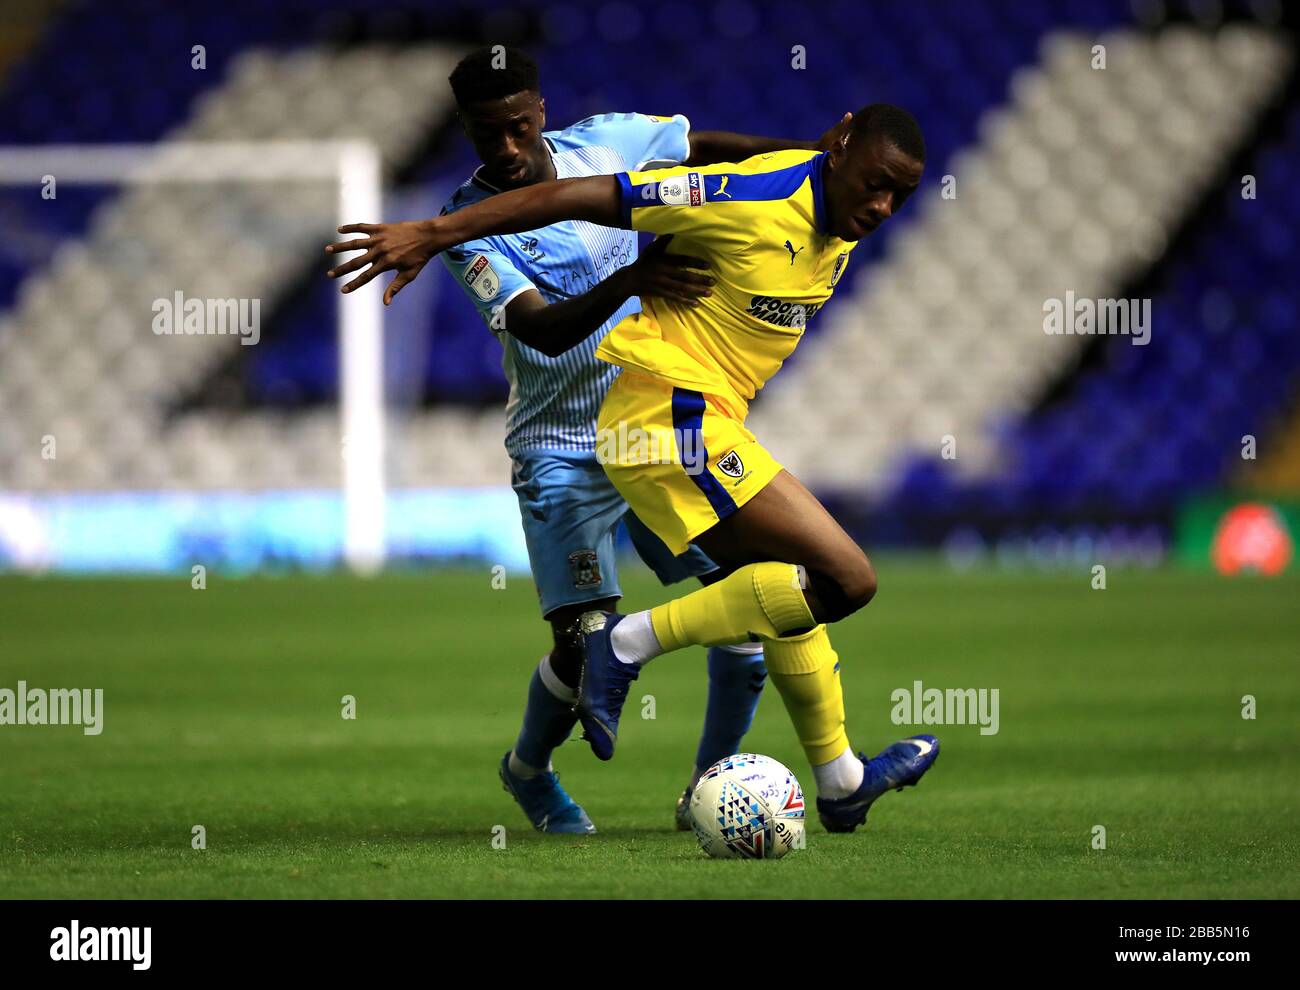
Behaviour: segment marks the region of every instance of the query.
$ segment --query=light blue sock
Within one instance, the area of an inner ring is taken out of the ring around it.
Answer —
[[[522,728],[513,751],[519,761],[538,770],[544,769],[549,765],[553,750],[567,740],[577,720],[570,710],[577,694],[562,684],[549,668],[549,657],[543,659],[531,677]],[[566,692],[571,696],[566,700],[559,697],[548,686],[549,681],[557,692]]]
[[[756,650],[748,653],[732,653],[733,647],[711,647],[708,652],[709,689],[704,725],[696,757],[696,776],[719,760],[740,750],[742,740],[751,725],[767,675],[762,651],[754,644],[739,648]]]

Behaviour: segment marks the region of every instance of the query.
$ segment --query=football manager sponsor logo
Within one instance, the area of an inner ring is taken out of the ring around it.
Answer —
[[[805,328],[808,320],[821,308],[819,303],[794,303],[768,296],[753,296],[746,313],[772,325],[800,329]]]

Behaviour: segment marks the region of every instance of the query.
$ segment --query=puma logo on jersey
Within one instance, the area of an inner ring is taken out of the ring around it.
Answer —
[[[729,182],[730,176],[728,175],[721,176],[721,181],[717,189],[713,194],[714,197],[727,195],[727,198],[732,198],[730,193],[725,192],[727,186]]]
[[[804,250],[804,246],[800,246],[797,252],[790,240],[786,240],[784,246],[790,252],[791,258],[791,267],[794,264],[797,254]]]

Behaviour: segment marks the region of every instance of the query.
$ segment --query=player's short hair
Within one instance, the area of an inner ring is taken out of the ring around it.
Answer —
[[[467,55],[458,62],[448,79],[458,106],[481,101],[499,99],[527,91],[538,91],[539,77],[537,64],[524,52],[516,48],[495,46],[481,48]]]
[[[879,136],[910,157],[922,163],[926,162],[926,146],[919,123],[909,112],[895,105],[883,103],[877,103],[866,106],[854,114],[850,133],[856,138],[866,139]]]

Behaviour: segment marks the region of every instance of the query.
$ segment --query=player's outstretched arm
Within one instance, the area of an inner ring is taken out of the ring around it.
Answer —
[[[829,129],[815,142],[762,137],[721,131],[707,131],[693,132],[690,136],[690,155],[685,164],[699,166],[728,162],[739,162],[759,154],[785,150],[804,150],[827,151],[840,136],[851,126],[852,114],[847,112],[840,121]]]
[[[550,305],[536,290],[521,293],[506,306],[504,329],[521,341],[551,357],[556,357],[579,343],[604,324],[627,299],[633,296],[667,298],[686,305],[695,305],[701,297],[711,295],[714,278],[698,270],[706,267],[706,263],[698,258],[666,253],[672,236],[658,238],[647,247],[636,261],[619,269],[586,293]]]
[[[338,233],[356,233],[364,236],[328,245],[325,250],[329,255],[358,250],[365,253],[331,269],[327,276],[335,278],[365,269],[343,286],[343,293],[351,292],[389,269],[398,273],[384,293],[384,303],[388,305],[401,288],[417,277],[429,260],[447,248],[482,237],[535,230],[565,220],[583,220],[610,227],[623,226],[618,180],[612,174],[546,182],[503,192],[451,214],[428,220],[381,224],[354,223],[338,227]]]

